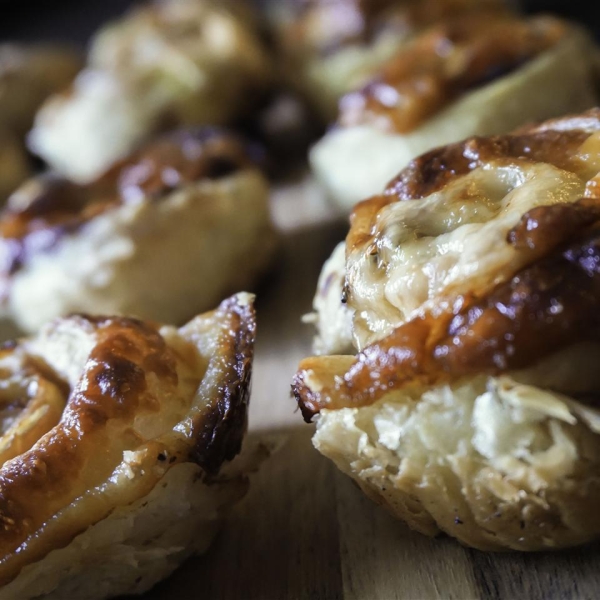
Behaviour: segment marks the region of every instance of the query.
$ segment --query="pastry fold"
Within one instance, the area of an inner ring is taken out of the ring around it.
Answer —
[[[334,120],[339,99],[345,94],[365,84],[376,70],[421,31],[441,19],[483,8],[492,9],[500,14],[509,11],[505,3],[495,0],[423,0],[419,1],[387,0],[288,0],[283,2],[273,2],[270,12],[282,74],[289,84],[303,95],[325,123]]]
[[[245,293],[224,300],[216,310],[196,317],[179,329],[121,317],[72,316],[49,323],[36,336],[5,346],[0,357],[3,417],[0,477],[0,569],[0,598],[74,597],[91,599],[144,591],[167,575],[191,553],[205,551],[225,510],[245,493],[247,483],[242,474],[226,475],[220,468],[239,452],[245,431],[255,329],[253,297]]]
[[[78,76],[71,89],[49,99],[38,113],[29,140],[30,148],[56,170],[81,183],[92,181],[102,174],[117,160],[125,156],[150,135],[176,127],[207,124],[224,125],[253,110],[270,81],[269,62],[256,32],[236,14],[218,3],[207,0],[162,0],[134,10],[120,20],[106,26],[92,39],[87,66]]]
[[[3,286],[2,313],[25,331],[35,331],[49,319],[75,312],[98,314],[123,314],[180,324],[201,310],[210,308],[231,292],[250,286],[266,267],[274,249],[274,236],[270,223],[267,182],[257,166],[261,153],[240,139],[222,130],[204,128],[174,132],[147,144],[92,183],[83,186],[51,173],[31,180],[13,194],[0,218],[0,268]]]
[[[598,304],[600,296],[600,210],[600,112],[596,109],[581,115],[554,120],[504,136],[476,138],[431,151],[410,163],[390,184],[385,193],[356,206],[346,244],[344,311],[353,311],[352,331],[357,355],[323,356],[303,360],[292,387],[305,419],[319,415],[314,444],[376,500],[417,530],[430,535],[443,531],[476,548],[491,550],[537,550],[573,546],[598,539],[600,526],[594,507],[600,499],[600,414],[598,410],[600,343]]]
[[[314,173],[336,202],[347,210],[359,201],[380,192],[401,167],[420,154],[440,145],[452,143],[471,135],[488,135],[506,132],[524,124],[590,108],[596,103],[597,50],[588,34],[577,26],[551,17],[520,17],[481,10],[450,18],[422,32],[377,70],[367,84],[341,98],[337,124],[312,148],[310,160]]]

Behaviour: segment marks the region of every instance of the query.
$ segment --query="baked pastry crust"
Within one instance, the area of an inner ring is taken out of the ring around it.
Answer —
[[[245,430],[255,326],[251,295],[240,294],[224,301],[216,310],[193,319],[181,329],[150,324],[128,318],[75,316],[54,321],[42,329],[36,337],[17,342],[2,350],[3,405],[2,466],[0,470],[0,513],[2,517],[0,577],[2,598],[59,597],[97,598],[143,591],[165,576],[194,551],[207,549],[222,511],[244,494],[247,485],[242,475],[218,475],[223,464],[239,452]],[[112,553],[125,560],[118,567]]]
[[[507,15],[496,18],[485,17],[485,13],[462,16],[437,25],[421,34],[378,71],[379,75],[360,91],[349,94],[341,101],[338,127],[330,131],[311,151],[311,165],[317,177],[339,205],[347,210],[357,202],[381,191],[401,166],[420,154],[436,146],[455,142],[468,136],[503,133],[526,123],[592,107],[597,99],[595,85],[597,52],[589,36],[578,27],[549,17],[519,18]],[[441,56],[434,50],[441,45],[448,45],[448,53]]]
[[[207,0],[163,0],[137,9],[101,30],[92,41],[87,68],[81,72],[71,89],[48,100],[39,112],[29,139],[30,148],[58,171],[80,183],[92,181],[153,133],[187,125],[223,125],[253,109],[270,80],[269,62],[256,33],[235,14],[218,3]]]
[[[507,10],[503,3],[495,0],[478,1],[468,0],[429,0],[414,2],[394,0],[292,0],[273,3],[272,20],[284,78],[303,95],[325,122],[335,120],[339,98],[367,82],[374,71],[420,31],[438,20],[484,7],[503,12]]]
[[[543,550],[587,543],[600,537],[600,523],[594,508],[600,497],[600,416],[595,399],[600,388],[597,366],[600,355],[597,320],[600,291],[600,198],[597,175],[600,168],[600,110],[521,129],[512,135],[471,139],[432,151],[416,159],[388,186],[385,194],[357,205],[346,244],[346,300],[354,312],[353,337],[361,351],[355,356],[322,356],[303,360],[294,381],[294,391],[306,420],[319,413],[314,445],[357,481],[363,490],[417,530],[430,535],[443,531],[478,549]]]
[[[33,179],[14,193],[0,219],[4,314],[26,331],[34,331],[49,319],[74,312],[132,315],[164,322],[180,323],[213,305],[228,294],[251,285],[270,260],[275,240],[269,217],[268,184],[256,165],[255,149],[231,134],[213,128],[175,132],[145,145],[98,180],[88,185],[79,185],[52,174]]]

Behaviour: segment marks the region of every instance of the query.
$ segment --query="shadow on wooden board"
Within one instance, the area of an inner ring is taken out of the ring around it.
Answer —
[[[431,539],[411,531],[365,497],[352,482],[313,449],[310,440],[313,428],[307,425],[285,431],[287,442],[253,478],[249,494],[229,518],[207,555],[191,559],[171,577],[145,596],[143,600],[191,599],[247,600],[343,599],[372,600],[453,598],[510,599],[598,599],[600,577],[596,564],[600,558],[600,548],[596,547],[566,552],[538,554],[488,554],[464,548],[450,538]]]
[[[318,278],[322,265],[338,242],[343,239],[347,229],[346,223],[328,223],[307,226],[292,232],[283,233],[277,259],[278,265],[257,289],[257,342],[253,371],[252,394],[250,409],[250,430],[270,430],[301,423],[302,420],[290,395],[290,385],[300,360],[310,355],[314,328],[302,322],[302,315],[310,312]]]

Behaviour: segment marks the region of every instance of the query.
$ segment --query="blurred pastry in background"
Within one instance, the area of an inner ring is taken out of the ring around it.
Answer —
[[[100,176],[112,163],[126,155],[148,136],[159,131],[187,125],[225,124],[253,110],[264,93],[272,76],[269,59],[256,32],[234,12],[209,0],[161,0],[134,10],[121,19],[103,28],[92,40],[86,68],[80,73],[71,89],[49,99],[39,112],[29,139],[30,148],[59,172],[80,183],[88,182]]]
[[[233,135],[211,127],[176,131],[150,142],[116,165],[101,178],[89,184],[77,184],[52,172],[28,181],[10,197],[6,209],[0,215],[0,265],[3,299],[3,313],[25,331],[34,331],[51,318],[75,312],[131,315],[163,322],[180,323],[217,302],[231,292],[251,286],[267,266],[274,249],[275,237],[270,223],[268,183],[258,167],[261,156],[257,149]]]
[[[47,323],[35,337],[4,345],[0,352],[2,424],[0,431],[0,501],[4,523],[0,533],[0,599],[53,597],[90,600],[143,592],[168,575],[190,555],[206,552],[225,513],[247,492],[252,457],[237,457],[245,434],[256,323],[252,295],[241,293],[222,302],[216,309],[196,317],[180,328],[123,317],[70,316]]]
[[[359,484],[365,493],[420,532],[433,535],[443,531],[470,546],[486,550],[545,550],[579,545],[600,538],[600,519],[595,508],[600,498],[600,413],[598,409],[600,344],[600,109],[558,119],[506,135],[487,138],[476,137],[428,152],[411,162],[390,184],[384,193],[356,206],[346,242],[343,293],[345,304],[337,303],[340,313],[352,312],[350,329],[356,356],[317,356],[302,361],[294,382],[294,392],[306,420],[319,414],[313,445]],[[321,326],[322,347],[331,347],[341,334]],[[334,322],[331,308],[320,317]]]
[[[381,191],[402,165],[406,165],[412,158],[436,146],[457,141],[469,135],[486,135],[508,131],[522,124],[589,108],[597,102],[596,83],[597,49],[589,36],[578,26],[547,16],[524,18],[509,14],[480,10],[450,18],[429,28],[409,42],[383,66],[373,71],[369,84],[341,98],[337,125],[311,150],[310,161],[315,174],[336,202],[347,210],[357,202]]]
[[[485,7],[501,12],[508,11],[506,3],[496,0],[286,0],[267,3],[283,78],[304,97],[325,122],[335,120],[338,101],[344,94],[360,87],[371,78],[375,69],[392,56],[418,32],[440,19]]]
[[[47,44],[26,45],[20,44],[1,44],[0,49],[0,132],[8,131],[17,136],[24,136],[31,126],[37,109],[49,95],[68,86],[82,66],[80,55],[67,47]]]
[[[69,85],[81,67],[81,61],[78,54],[69,48],[56,45],[28,45],[7,43],[0,45],[0,202],[4,201],[9,194],[25,179],[31,174],[32,169],[25,146],[25,134],[32,125],[36,111],[47,97]]]

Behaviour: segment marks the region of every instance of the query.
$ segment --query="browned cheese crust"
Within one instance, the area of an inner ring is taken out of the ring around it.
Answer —
[[[68,353],[79,329],[92,338],[91,350],[76,381],[69,383],[39,351],[35,337],[9,346],[2,351],[3,362],[13,360],[14,370],[1,372],[3,379],[18,382],[2,389],[2,413],[4,426],[0,443],[0,523],[0,584],[10,582],[24,566],[40,560],[53,549],[65,547],[74,537],[102,519],[117,507],[125,506],[147,494],[174,465],[190,462],[200,465],[207,479],[216,474],[224,461],[231,459],[239,452],[246,425],[255,328],[254,308],[238,296],[224,301],[216,310],[196,318],[176,333],[163,333],[156,325],[122,317],[113,318],[77,316],[57,321],[49,336],[55,351]],[[135,458],[123,472],[125,456],[134,452]],[[61,339],[60,328],[67,328],[67,336]]]
[[[304,360],[295,378],[294,392],[307,421],[321,409],[365,405],[375,402],[386,392],[418,381],[431,384],[438,380],[452,380],[473,372],[501,373],[511,369],[526,367],[569,344],[589,340],[598,341],[597,318],[600,280],[595,269],[600,262],[600,197],[595,177],[587,181],[584,197],[577,203],[536,207],[523,215],[519,224],[509,232],[506,241],[525,257],[523,268],[505,274],[504,280],[494,287],[470,292],[451,299],[449,310],[432,310],[404,323],[385,338],[365,348],[349,365],[347,356],[339,360],[341,370],[330,372],[331,385],[323,387],[319,392],[311,391],[303,384],[303,377],[307,370],[329,371],[331,359],[318,357]],[[393,203],[418,200],[436,192],[484,164],[505,165],[512,161],[545,162],[581,175],[588,169],[579,149],[600,127],[600,109],[595,109],[582,116],[568,117],[525,128],[514,134],[487,138],[471,138],[463,142],[436,149],[412,161],[389,185],[384,194],[362,202],[355,209],[351,218],[352,225],[346,241],[348,249],[377,257],[377,222],[381,210]],[[352,291],[346,288],[346,300],[351,301]],[[555,305],[565,309],[555,313]]]
[[[335,119],[339,99],[345,94],[363,85],[373,77],[373,73],[411,39],[436,23],[450,18],[458,20],[472,12],[486,11],[495,17],[508,13],[510,8],[503,2],[496,0],[425,0],[417,2],[406,2],[402,0],[294,0],[280,3],[274,11],[274,31],[281,71],[290,84],[301,93],[326,121]]]
[[[470,546],[485,550],[539,550],[561,548],[592,542],[600,536],[596,507],[600,497],[600,427],[598,362],[600,355],[600,110],[554,120],[503,136],[471,139],[432,151],[416,159],[391,182],[384,193],[356,206],[346,242],[345,300],[353,315],[353,336],[359,351],[356,356],[319,356],[303,360],[293,382],[293,391],[306,422],[318,415],[314,446],[357,482],[363,492],[418,531],[433,536],[443,531]]]
[[[339,121],[342,126],[372,124],[382,129],[399,133],[410,132],[461,94],[482,86],[509,73],[558,43],[568,31],[566,24],[552,17],[537,17],[525,19],[501,10],[494,6],[485,6],[465,14],[453,15],[425,31],[386,64],[376,78],[359,91],[350,93],[341,100]]]
[[[456,380],[465,375],[480,373],[498,374],[511,370],[525,368],[571,344],[587,341],[600,341],[598,306],[600,294],[600,199],[575,204],[536,208],[525,214],[518,228],[511,231],[508,243],[535,251],[548,251],[545,256],[481,298],[475,295],[456,298],[451,311],[435,316],[429,313],[407,322],[381,341],[365,348],[345,371],[326,373],[331,383],[316,394],[303,385],[303,372],[321,368],[321,358],[306,359],[296,377],[294,390],[304,417],[308,421],[323,408],[359,407],[374,403],[390,391],[412,384],[429,385]]]
[[[106,173],[95,181],[88,184],[77,184],[56,174],[43,175],[33,180],[19,192],[18,201],[6,208],[0,215],[0,240],[1,256],[0,269],[6,277],[18,270],[31,254],[51,249],[66,234],[74,232],[98,215],[124,204],[145,201],[157,201],[191,184],[204,180],[215,180],[232,175],[242,170],[256,168],[260,153],[235,135],[224,130],[206,127],[178,131],[158,138],[143,145],[128,157],[118,162]]]

